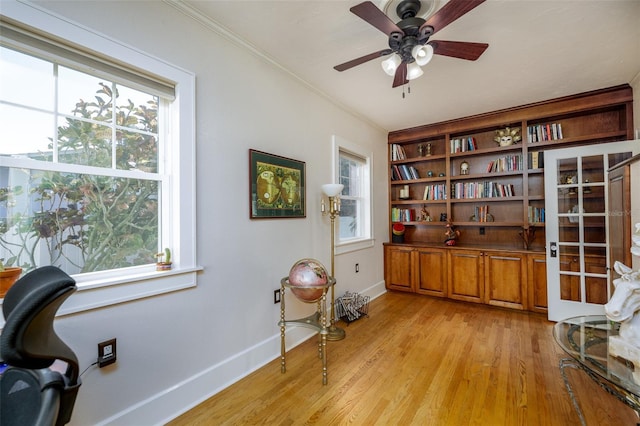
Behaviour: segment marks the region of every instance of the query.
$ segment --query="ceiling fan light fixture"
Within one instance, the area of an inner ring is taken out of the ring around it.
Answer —
[[[394,76],[396,71],[398,67],[402,61],[402,58],[396,53],[395,53],[381,63],[384,72],[390,76]]]
[[[408,64],[407,65],[407,80],[412,80],[417,78],[423,75],[423,71],[419,65],[418,65],[415,61]]]
[[[420,66],[424,66],[430,62],[434,54],[434,50],[431,45],[427,44],[428,45],[418,45],[414,46],[411,53],[413,58],[414,58],[416,63]]]

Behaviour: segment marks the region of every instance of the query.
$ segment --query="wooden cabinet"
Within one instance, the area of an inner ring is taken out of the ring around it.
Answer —
[[[470,302],[488,304],[508,308],[538,312],[546,312],[547,306],[546,267],[545,254],[527,252],[523,250],[511,251],[464,249],[453,247],[408,246],[386,243],[385,248],[385,273],[386,287],[391,290],[397,290]]]
[[[492,305],[522,310],[527,310],[527,265],[526,256],[518,253],[498,252],[484,252],[485,287],[486,303]]]
[[[390,246],[386,245],[384,253],[385,271],[385,283],[387,288],[402,291],[413,291],[414,287],[413,282],[413,267],[414,263],[413,256],[415,249],[411,247],[401,246]]]
[[[630,251],[632,230],[631,225],[631,165],[640,159],[640,155],[638,155],[620,163],[609,169],[608,178],[609,200],[608,211],[609,223],[608,221],[609,235],[617,236],[610,243],[609,259],[611,268],[610,273],[611,280],[617,278],[617,274],[613,268],[615,261],[619,261],[631,267],[632,259]]]
[[[483,252],[475,250],[450,250],[448,258],[449,280],[448,286],[449,292],[449,297],[453,299],[479,303],[484,303],[484,273]]]
[[[548,309],[547,294],[547,283],[546,260],[546,255],[542,253],[540,254],[529,254],[527,257],[527,279],[528,301],[528,310],[535,312],[547,313]]]
[[[447,296],[447,254],[445,249],[431,248],[417,248],[414,255],[417,263],[417,269],[415,272],[418,279],[416,285],[416,292],[422,294],[441,297]]]
[[[486,304],[523,310],[527,309],[526,255],[515,253],[483,251],[475,250],[450,250],[449,255],[449,297],[453,299]]]
[[[384,254],[385,258],[385,279],[386,287],[390,289],[441,297],[447,296],[447,271],[446,250],[442,249],[425,247],[414,247],[386,245]]]

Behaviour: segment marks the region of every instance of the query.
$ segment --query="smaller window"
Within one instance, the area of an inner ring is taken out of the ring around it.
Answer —
[[[334,138],[334,147],[336,154],[337,181],[345,186],[340,197],[341,203],[340,218],[338,224],[338,245],[348,245],[371,240],[372,231],[371,204],[371,154],[364,151],[361,147],[338,138]],[[353,248],[362,248],[358,246]]]

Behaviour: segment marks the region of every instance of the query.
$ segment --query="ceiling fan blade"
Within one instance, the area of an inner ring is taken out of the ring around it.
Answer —
[[[489,45],[485,43],[450,41],[435,40],[427,43],[432,46],[434,50],[434,54],[437,54],[462,59],[474,61],[479,58]]]
[[[407,64],[406,62],[402,62],[398,67],[395,74],[393,83],[392,87],[394,88],[405,84],[409,82],[406,78],[407,74]]]
[[[350,8],[350,11],[381,31],[388,35],[389,35],[393,32],[398,32],[405,34],[389,17],[370,1],[367,1]]]
[[[473,9],[475,8],[486,0],[451,0],[447,3],[426,21],[421,27],[430,26],[434,28],[433,34],[435,33]]]
[[[341,72],[374,59],[390,54],[393,51],[389,49],[384,49],[379,51],[371,53],[367,55],[357,58],[336,66],[334,66],[334,69]]]

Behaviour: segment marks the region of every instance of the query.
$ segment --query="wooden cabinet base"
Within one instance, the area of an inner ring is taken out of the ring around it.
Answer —
[[[544,253],[501,251],[461,248],[447,248],[385,244],[385,279],[387,289],[409,292],[475,303],[487,304],[506,308],[545,313],[547,308],[546,275],[546,263]]]

